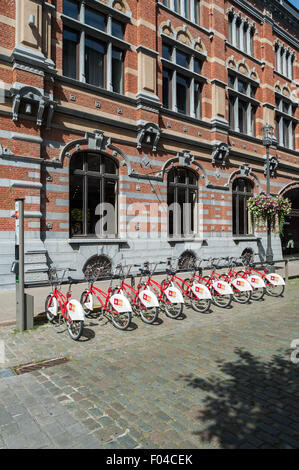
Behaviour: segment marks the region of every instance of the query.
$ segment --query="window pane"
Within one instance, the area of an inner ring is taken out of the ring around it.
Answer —
[[[78,19],[79,11],[79,4],[77,1],[73,0],[63,0],[63,14],[73,18],[76,19]]]
[[[72,78],[77,79],[77,48],[79,41],[78,34],[75,32],[64,27],[63,36],[63,75]]]
[[[255,136],[256,134],[256,107],[252,106],[251,115],[251,125],[252,135]]]
[[[100,30],[105,31],[106,27],[106,20],[105,16],[98,12],[94,10],[87,8],[86,7],[85,14],[85,23],[91,26]]]
[[[233,75],[228,75],[228,86],[233,89],[234,89],[235,83],[235,77],[231,76]]]
[[[245,82],[239,79],[238,82],[238,90],[241,94],[242,93],[246,94],[247,92],[247,88],[248,84]]]
[[[245,133],[246,133],[247,129],[247,122],[246,115],[247,103],[243,102],[240,99],[239,101],[239,131]]]
[[[289,103],[288,103],[285,101],[283,101],[283,112],[287,113],[288,115],[289,113]]]
[[[190,18],[190,0],[184,0],[184,6],[185,16],[186,18]]]
[[[195,23],[200,24],[200,0],[191,0],[194,1],[194,13]]]
[[[171,169],[168,174],[168,183],[170,182],[174,182],[174,176],[175,172],[174,169]]]
[[[116,165],[112,159],[108,158],[104,158],[104,172],[107,174],[115,174],[117,173],[117,169]]]
[[[189,59],[187,55],[177,50],[176,53],[176,63],[181,66],[187,68],[189,67]]]
[[[246,234],[245,229],[245,197],[239,195],[238,199],[239,199],[238,207],[239,213],[239,235]]]
[[[171,106],[170,105],[171,101],[170,100],[171,80],[171,73],[170,71],[163,68],[163,73],[162,71],[163,79],[163,107],[170,109]]]
[[[123,52],[120,50],[113,48],[112,51],[112,83],[113,91],[117,93],[122,93],[123,91]]]
[[[177,75],[176,91],[177,103],[177,111],[183,114],[187,114],[188,110],[188,105],[187,101],[188,97],[188,80],[184,77],[180,75]]]
[[[70,178],[70,236],[82,235],[84,233],[83,214],[83,185],[84,177],[77,175],[71,175]]]
[[[91,171],[100,173],[100,168],[101,158],[99,154],[91,154],[89,153],[87,157],[88,167],[88,171]]]
[[[289,145],[289,125],[290,121],[283,119],[283,145],[286,147],[290,146]]]
[[[100,216],[95,214],[96,207],[101,201],[101,182],[100,178],[96,178],[88,177],[87,208],[88,206],[87,215],[87,234],[95,234],[95,230],[96,224],[100,217]]]
[[[174,0],[174,11],[180,13],[180,1],[182,0]]]
[[[197,179],[196,176],[193,172],[189,171],[188,174],[188,180],[189,184],[194,185],[198,184],[197,183]]]
[[[105,49],[105,45],[99,42],[87,37],[85,44],[85,68],[86,82],[100,87],[104,87],[104,67]]]
[[[177,182],[180,183],[184,183],[184,185],[187,181],[186,180],[186,170],[184,169],[178,168],[176,172],[177,174]]]
[[[106,235],[115,235],[117,232],[117,223],[116,219],[117,215],[116,211],[117,191],[117,182],[114,180],[104,178],[104,202],[110,204],[114,209],[114,213],[109,214],[109,224],[105,221],[103,228]],[[106,213],[103,214],[106,215]]]
[[[168,46],[164,44],[162,44],[162,57],[168,60],[171,60],[172,54],[172,47]]]
[[[194,85],[194,103],[195,117],[199,119],[201,118],[201,86],[200,84],[195,82]]]
[[[237,234],[237,197],[239,197],[235,194],[233,194],[232,201],[232,210],[233,208],[232,214],[233,230],[233,234]]]
[[[81,152],[81,153],[76,154],[71,158],[70,169],[74,170],[76,169],[83,170],[83,165],[84,153]]]
[[[123,25],[120,23],[114,20],[112,22],[112,35],[118,38],[123,39]]]
[[[230,128],[234,129],[235,127],[234,111],[235,99],[234,100],[231,96],[229,99],[229,122]]]
[[[175,200],[175,188],[169,185],[167,193],[168,214],[168,232],[170,236],[174,234],[175,230],[174,225],[175,216],[174,218],[174,212],[173,207],[171,211],[169,207],[169,206],[173,204]]]
[[[255,98],[256,94],[257,87],[253,85],[251,85],[250,88],[250,93],[251,97]]]
[[[201,74],[202,70],[202,62],[197,59],[194,59],[194,72],[200,74]]]

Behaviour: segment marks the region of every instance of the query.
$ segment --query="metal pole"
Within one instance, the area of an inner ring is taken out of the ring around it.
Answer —
[[[266,261],[268,265],[269,266],[267,267],[272,269],[273,261],[273,254],[271,242],[271,222],[269,218],[268,217],[267,224],[267,244],[266,257]],[[270,194],[270,170],[269,151],[270,145],[266,143],[266,166],[267,172],[266,170],[267,184],[267,194],[271,195]]]
[[[19,261],[19,265],[18,274],[16,278],[16,326],[19,331],[24,331],[26,327],[25,322],[25,308],[24,285],[24,198],[15,199],[16,203],[16,260]]]

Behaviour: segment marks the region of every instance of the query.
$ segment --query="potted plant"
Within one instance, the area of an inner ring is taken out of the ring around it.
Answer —
[[[272,230],[274,231],[276,226],[276,221],[278,220],[279,231],[279,235],[282,236],[283,234],[283,229],[285,221],[285,217],[291,212],[291,204],[290,200],[279,195],[273,196],[270,194],[261,193],[248,199],[247,207],[252,217],[253,221],[256,225],[258,230],[259,226],[260,228],[261,223],[265,223],[270,220]]]

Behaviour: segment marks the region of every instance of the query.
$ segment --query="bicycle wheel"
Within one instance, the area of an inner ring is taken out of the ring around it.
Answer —
[[[211,296],[212,294],[212,300],[215,305],[222,308],[226,308],[230,306],[231,302],[232,302],[233,296],[232,294],[227,294],[221,295],[212,289]]]
[[[110,318],[114,326],[118,329],[122,330],[126,330],[129,326],[131,322],[131,318],[132,318],[131,312],[121,312],[123,313],[118,312],[112,313],[110,311]]]
[[[76,341],[81,337],[83,330],[84,325],[84,321],[82,320],[70,321],[66,320],[67,326],[68,331],[71,338]]]
[[[264,296],[266,292],[266,288],[262,287],[260,288],[254,288],[251,294],[251,299],[254,300],[261,300]]]
[[[153,323],[157,320],[159,312],[159,307],[149,307],[145,308],[139,308],[138,311],[143,321],[148,324],[152,324]]]
[[[80,298],[80,302],[84,310],[86,316],[87,316],[93,312],[93,310],[90,310],[86,305],[86,303],[90,301],[90,297],[92,297],[92,295],[90,292],[89,295],[88,292],[88,290],[84,290],[86,291],[83,291]],[[87,298],[86,295],[88,293]]]
[[[273,285],[269,283],[269,285],[267,282],[266,286],[266,290],[267,294],[271,296],[276,297],[282,296],[282,293],[283,295],[285,289],[285,285]]]
[[[182,286],[185,295],[190,301],[191,305],[194,310],[200,313],[204,313],[208,310],[209,310],[211,303],[211,299],[198,299],[193,293],[189,285]],[[188,278],[184,280],[186,283],[190,283],[190,279]],[[189,295],[193,295],[190,298]]]
[[[170,318],[173,319],[177,319],[182,314],[183,310],[183,303],[169,303],[169,301],[166,295],[164,294],[163,293],[163,298],[164,302],[163,302],[165,314]],[[166,289],[169,283],[165,280],[164,279],[161,283],[162,286],[166,286],[164,288]]]
[[[45,311],[47,318],[49,322],[53,323],[55,319],[58,316],[53,313],[53,312],[57,306],[57,302],[56,298],[49,294],[46,299],[45,304]],[[49,304],[51,297],[52,297],[51,303]]]
[[[248,303],[251,298],[251,292],[253,291],[240,291],[236,289],[233,288],[234,292],[233,295],[233,299],[237,302],[243,304]]]

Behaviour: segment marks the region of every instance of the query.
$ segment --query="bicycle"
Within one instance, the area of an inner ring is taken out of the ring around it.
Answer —
[[[160,304],[160,308],[164,311],[167,316],[172,319],[176,319],[182,314],[184,301],[183,297],[181,293],[175,286],[171,285],[166,285],[164,280],[161,284],[158,281],[153,279],[152,277],[158,265],[166,263],[160,262],[153,263],[145,262],[144,267],[139,269],[142,275],[146,275],[147,279],[144,285],[145,290],[148,286],[155,293],[158,299]]]
[[[121,283],[119,287],[115,288],[117,292],[121,292],[125,294],[130,300],[133,311],[136,315],[140,316],[143,321],[148,324],[153,324],[157,320],[160,308],[158,300],[155,294],[149,289],[145,289],[145,283],[141,281],[143,276],[142,273],[135,289],[135,277],[130,273],[132,266],[136,267],[140,266],[135,264],[133,265],[127,265],[127,271],[125,274],[123,265],[119,265],[121,270],[120,279],[121,277]],[[128,277],[131,281],[131,284],[126,283],[125,281]]]
[[[269,295],[274,297],[278,297],[283,295],[285,288],[285,282],[281,276],[276,273],[272,273],[265,267],[263,272],[256,270],[255,265],[252,261],[245,266],[245,260],[242,256],[241,258],[244,268],[241,273],[249,279],[250,278],[255,285],[260,284],[256,286],[263,290],[263,295],[260,290],[260,295],[259,299],[262,298],[265,292]],[[263,285],[259,279],[259,277],[263,281]]]
[[[191,278],[183,279],[177,275],[178,269],[174,269],[171,265],[171,261],[176,258],[168,258],[168,267],[166,271],[169,276],[169,279],[164,280],[165,286],[167,282],[177,286],[184,295],[186,297],[190,300],[191,305],[194,310],[201,313],[205,313],[210,307],[212,298],[209,289],[204,285],[198,283],[195,277],[196,271],[198,270],[193,263],[193,267],[189,266],[179,270],[181,272],[185,271],[189,272],[191,268],[193,272]]]
[[[252,293],[252,287],[250,283],[244,276],[240,276],[238,272],[233,270],[232,268],[235,263],[235,258],[231,257],[222,257],[218,260],[224,259],[228,264],[229,269],[226,274],[222,274],[224,280],[230,284],[232,288],[233,292],[233,299],[237,302],[243,304],[247,303],[250,301]]]
[[[61,271],[54,268],[51,268],[48,272],[48,274],[52,292],[47,297],[45,303],[45,310],[48,321],[53,323],[58,316],[58,325],[61,325],[61,318],[65,322],[70,336],[74,340],[79,340],[83,332],[85,316],[81,305],[79,301],[75,299],[70,299],[71,295],[71,285],[75,282],[70,276],[68,277],[69,283],[69,288],[65,296],[60,290],[60,287],[64,278],[66,271],[72,271],[71,268],[60,269],[63,271],[62,279],[58,279],[57,271]]]
[[[194,274],[194,278],[199,281],[203,284],[208,288],[210,292],[212,297],[212,301],[216,306],[224,308],[228,308],[232,302],[233,296],[233,291],[230,285],[226,281],[221,279],[223,276],[215,271],[216,268],[213,261],[217,258],[211,258],[209,259],[203,259],[199,262],[204,261],[210,263],[210,265],[205,266],[208,267],[211,265],[212,271],[210,275],[203,276],[199,273],[203,273],[200,268],[198,274]]]
[[[119,275],[115,274],[109,277],[110,283],[107,293],[101,289],[94,286],[94,284],[99,278],[101,274],[101,269],[97,268],[92,272],[86,271],[85,276],[88,281],[88,288],[83,291],[81,295],[80,302],[87,316],[94,312],[94,297],[96,297],[100,303],[101,310],[101,314],[107,312],[112,323],[115,327],[121,330],[126,330],[130,325],[132,317],[132,310],[129,300],[121,293],[115,293],[115,287],[112,288],[113,279],[119,279]]]

